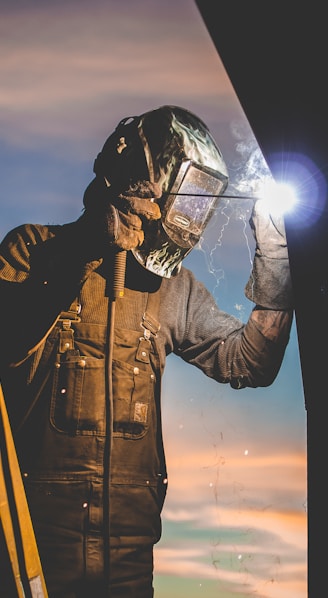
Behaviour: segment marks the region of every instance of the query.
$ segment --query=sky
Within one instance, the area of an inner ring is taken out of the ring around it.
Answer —
[[[91,3],[84,0],[0,0],[0,143],[1,201],[0,237],[22,222],[65,223],[81,216],[83,192],[93,177],[93,162],[105,140],[123,117],[138,114],[165,104],[180,105],[194,112],[206,122],[223,153],[230,175],[229,195],[249,195],[257,181],[268,174],[255,139],[219,57],[193,0],[95,0]],[[278,379],[269,388],[236,390],[216,383],[175,357],[169,357],[163,383],[164,436],[169,473],[169,490],[163,513],[163,536],[155,550],[155,598],[247,598],[303,598],[307,597],[306,430],[306,416],[295,323]],[[254,242],[248,223],[252,201],[227,199],[222,201],[200,244],[184,262],[211,291],[220,307],[246,322],[253,305],[244,297],[244,288],[251,270]]]

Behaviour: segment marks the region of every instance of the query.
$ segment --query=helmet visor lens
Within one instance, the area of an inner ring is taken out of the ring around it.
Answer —
[[[206,226],[213,212],[226,185],[226,178],[215,171],[196,164],[190,160],[184,160],[181,165],[178,173],[167,197],[163,211],[163,224],[169,235],[171,231],[172,234],[180,236],[183,244],[192,236],[200,237]]]

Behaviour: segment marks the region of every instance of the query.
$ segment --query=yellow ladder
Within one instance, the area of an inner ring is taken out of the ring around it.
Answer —
[[[34,598],[48,598],[47,591],[36,541],[18,461],[2,388],[0,383],[0,432],[3,436],[1,443],[5,448],[3,456],[0,450],[0,521],[2,525],[17,591],[17,597],[24,598],[30,595]],[[10,474],[13,498],[16,508],[18,524],[18,531],[19,538],[14,537],[17,527],[13,523],[12,508],[7,489],[5,471]],[[22,547],[26,575],[22,574],[18,556],[17,545],[18,541]],[[28,586],[24,588],[24,580],[27,574]]]

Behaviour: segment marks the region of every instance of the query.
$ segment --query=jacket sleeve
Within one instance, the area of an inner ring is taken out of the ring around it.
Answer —
[[[174,338],[173,351],[183,359],[199,368],[208,376],[222,383],[228,383],[234,388],[269,386],[278,374],[289,338],[293,311],[263,309],[255,305],[246,324],[220,309],[207,289],[193,277],[192,273],[185,270],[171,295],[170,303],[177,315],[173,334]]]
[[[248,321],[239,333],[231,335],[219,345],[215,370],[222,382],[229,382],[233,388],[256,387],[260,386],[264,387],[272,384],[280,369],[289,337],[292,320],[292,312],[285,311],[265,310],[256,307],[252,312]],[[257,318],[260,311],[261,317]]]
[[[78,222],[50,227],[26,224],[16,228],[7,234],[0,246],[0,299],[1,303],[0,318],[1,337],[0,341],[1,359],[4,366],[17,365],[30,356],[37,348],[56,322],[62,310],[67,310],[77,295],[83,277],[87,276],[88,268],[92,269],[92,264],[86,264],[86,258],[81,250],[80,226]]]

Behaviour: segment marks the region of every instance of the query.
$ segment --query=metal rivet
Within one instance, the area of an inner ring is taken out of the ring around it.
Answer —
[[[140,370],[139,369],[138,367],[134,367],[133,371],[135,375],[138,375]]]

